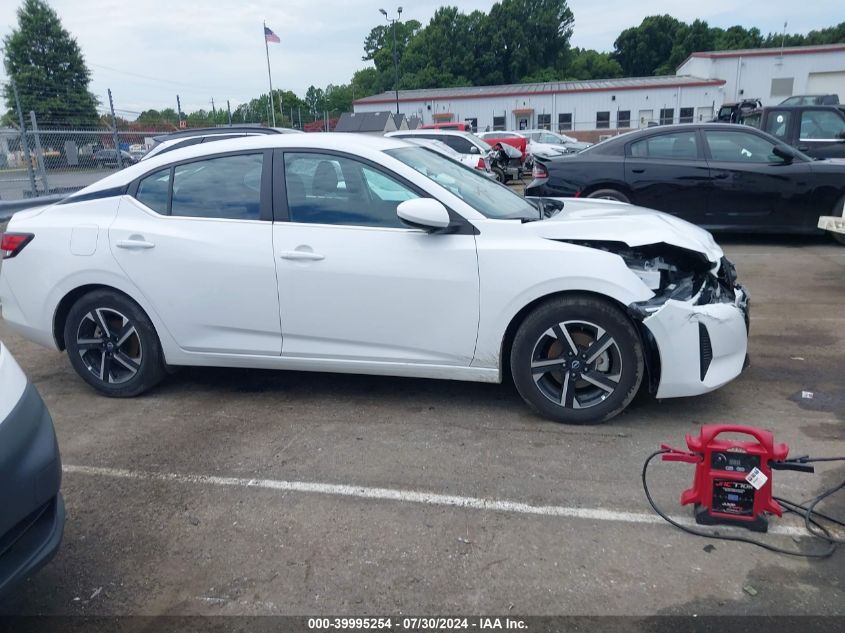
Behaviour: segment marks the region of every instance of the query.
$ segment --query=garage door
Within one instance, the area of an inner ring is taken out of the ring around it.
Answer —
[[[838,94],[841,102],[845,100],[845,71],[837,71],[835,72],[824,72],[810,73],[808,77],[807,90],[807,94]]]

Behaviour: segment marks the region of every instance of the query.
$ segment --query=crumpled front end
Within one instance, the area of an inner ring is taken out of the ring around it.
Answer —
[[[655,290],[655,296],[648,301],[631,304],[628,311],[642,325],[644,337],[651,337],[658,357],[651,359],[649,368],[652,389],[658,399],[697,395],[717,389],[738,376],[747,364],[747,350],[749,319],[749,297],[747,291],[737,283],[734,265],[723,256],[716,271],[694,272]]]

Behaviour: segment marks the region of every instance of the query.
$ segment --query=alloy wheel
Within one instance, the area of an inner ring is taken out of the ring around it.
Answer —
[[[583,409],[595,406],[605,401],[618,388],[622,373],[622,356],[617,342],[605,329],[588,321],[574,320],[560,323],[546,330],[535,343],[531,358],[531,371],[533,379],[541,393],[549,400],[561,407]]]
[[[142,350],[141,341],[136,327],[125,315],[111,308],[95,308],[84,315],[77,329],[76,344],[80,356],[88,371],[100,381],[111,384],[125,383],[135,377],[141,368],[142,358]]]

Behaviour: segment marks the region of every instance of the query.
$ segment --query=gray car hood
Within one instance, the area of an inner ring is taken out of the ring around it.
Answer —
[[[718,263],[724,254],[709,232],[684,220],[662,212],[609,200],[564,198],[555,198],[565,203],[563,210],[547,220],[527,223],[523,227],[541,237],[549,239],[622,242],[632,247],[663,243],[705,254],[711,262]]]

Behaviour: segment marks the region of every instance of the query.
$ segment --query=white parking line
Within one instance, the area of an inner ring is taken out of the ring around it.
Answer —
[[[312,493],[327,495],[473,509],[500,512],[581,519],[594,521],[651,524],[665,524],[664,520],[655,514],[627,512],[606,509],[548,505],[532,505],[516,501],[489,499],[406,490],[326,483],[262,479],[254,479],[169,473],[160,473],[90,466],[66,465],[62,467],[65,473],[107,477],[132,480],[160,481],[184,484],[195,484],[227,487],[254,488],[287,492]],[[808,536],[804,528],[780,525],[771,527],[768,533],[789,536]],[[685,525],[694,526],[695,522],[688,518],[672,516],[674,520]],[[720,526],[720,532],[732,531],[730,527]]]

